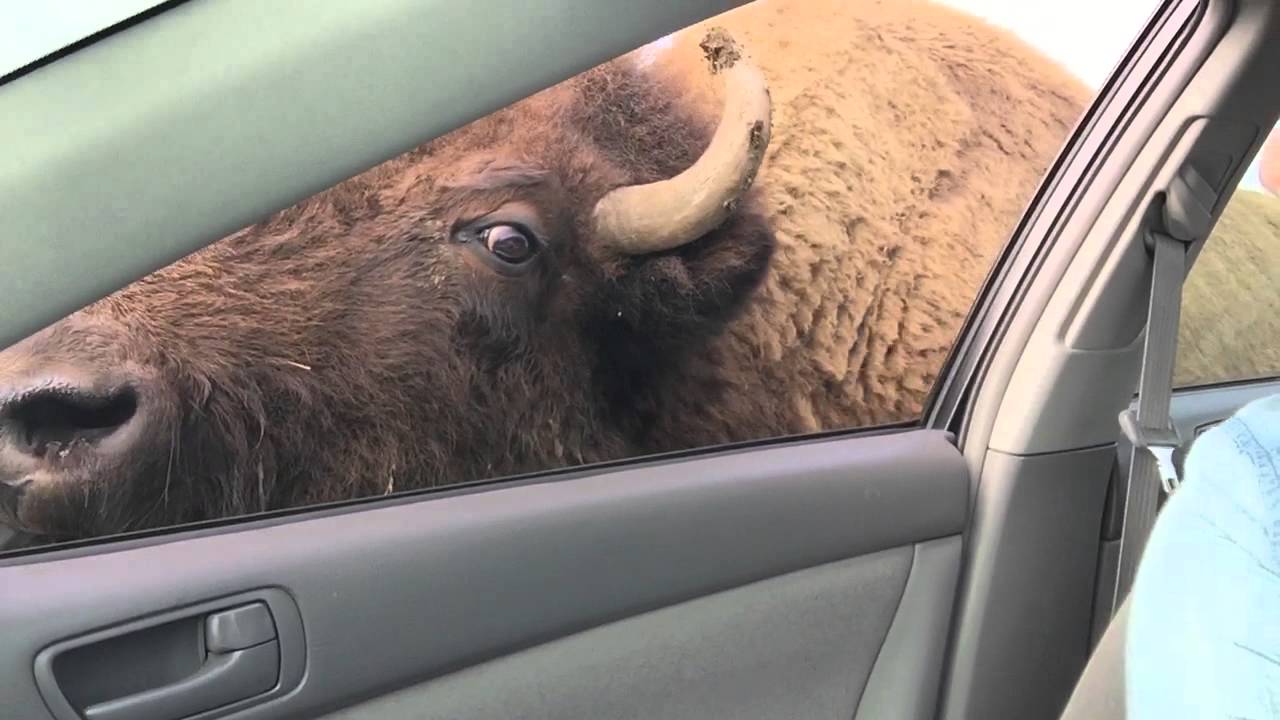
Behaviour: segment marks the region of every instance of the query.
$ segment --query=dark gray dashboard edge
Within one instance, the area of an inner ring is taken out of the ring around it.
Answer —
[[[513,487],[313,519],[247,532],[191,538],[113,553],[0,568],[0,625],[13,649],[4,660],[33,658],[41,648],[72,633],[84,632],[231,593],[274,586],[286,589],[296,599],[308,640],[307,673],[296,692],[241,714],[243,718],[313,714],[381,693],[620,618],[792,571],[963,531],[969,483],[962,457],[943,432],[925,431],[754,451],[696,460],[665,468],[635,468],[565,481]],[[28,664],[0,668],[0,693],[10,709],[45,716]]]

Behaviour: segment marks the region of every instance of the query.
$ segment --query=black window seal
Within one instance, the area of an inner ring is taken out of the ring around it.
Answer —
[[[177,6],[190,1],[188,0],[166,0],[106,27],[0,76],[0,86],[18,79],[104,39],[148,20]]]

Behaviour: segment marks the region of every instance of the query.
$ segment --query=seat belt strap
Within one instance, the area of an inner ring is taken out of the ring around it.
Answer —
[[[1147,324],[1136,413],[1128,409],[1120,415],[1121,428],[1132,444],[1114,598],[1112,608],[1120,608],[1132,584],[1149,534],[1156,519],[1160,492],[1172,493],[1178,485],[1178,472],[1173,458],[1180,441],[1170,419],[1174,367],[1189,238],[1184,241],[1161,232],[1149,232],[1154,258]]]

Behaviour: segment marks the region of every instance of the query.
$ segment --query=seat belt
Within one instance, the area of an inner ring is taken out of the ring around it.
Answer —
[[[1160,491],[1170,493],[1177,487],[1178,477],[1173,455],[1179,444],[1178,434],[1171,425],[1170,414],[1174,362],[1180,314],[1181,295],[1186,263],[1186,244],[1164,233],[1154,232],[1148,235],[1153,240],[1154,264],[1148,310],[1148,319],[1136,412],[1127,408],[1120,416],[1120,427],[1132,445],[1128,466],[1128,482],[1121,535],[1115,592],[1112,608],[1119,608],[1132,584],[1148,536],[1156,519]]]
[[[1212,223],[1211,208],[1218,195],[1191,166],[1183,166],[1165,197],[1163,230],[1147,230],[1147,244],[1154,257],[1148,308],[1148,316],[1136,412],[1128,409],[1119,415],[1120,427],[1131,444],[1126,495],[1112,612],[1122,605],[1133,582],[1149,534],[1156,520],[1161,492],[1172,494],[1179,484],[1179,474],[1173,456],[1180,444],[1170,413],[1183,286],[1187,270],[1187,253],[1191,244],[1206,235]]]

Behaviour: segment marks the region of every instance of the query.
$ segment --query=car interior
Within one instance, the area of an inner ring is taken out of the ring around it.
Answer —
[[[171,530],[0,554],[0,718],[67,720],[218,718],[811,718],[987,720],[1061,717],[1069,698],[1116,693],[1114,618],[1132,443],[1117,418],[1138,407],[1153,271],[1149,234],[1168,231],[1170,195],[1191,177],[1211,226],[1280,118],[1280,4],[1274,0],[1162,0],[1050,168],[988,279],[921,422],[670,454],[485,483],[215,521]],[[0,347],[4,347],[221,237],[414,146],[662,36],[747,3],[740,0],[605,0],[313,3],[190,0],[163,4],[0,81]],[[1280,368],[1273,375],[1174,390],[1169,410],[1182,458],[1198,436],[1253,400],[1280,392]],[[1214,251],[1211,233],[1190,240],[1187,264]],[[1080,682],[1087,665],[1103,688]]]

